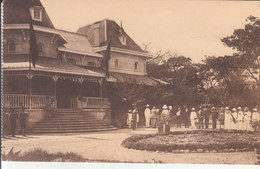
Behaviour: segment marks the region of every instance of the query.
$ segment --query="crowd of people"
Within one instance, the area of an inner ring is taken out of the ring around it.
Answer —
[[[186,128],[190,128],[207,129],[210,127],[210,121],[211,123],[211,128],[214,129],[238,130],[247,131],[254,131],[257,127],[256,123],[260,121],[260,114],[255,107],[251,112],[249,108],[245,107],[243,110],[241,107],[231,109],[228,107],[217,107],[206,105],[199,106],[197,109],[193,107],[189,109],[188,106],[179,107],[175,109],[171,106],[164,105],[161,110],[153,106],[152,109],[148,103],[144,111],[145,123],[145,127],[151,127],[155,128],[158,127],[159,123],[163,123],[167,125],[176,124],[177,129],[183,126]],[[139,117],[138,110],[135,104],[133,110],[129,110],[127,118],[127,124],[129,128],[135,129],[139,121]]]

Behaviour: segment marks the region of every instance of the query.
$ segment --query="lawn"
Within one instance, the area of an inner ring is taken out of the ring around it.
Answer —
[[[142,150],[154,151],[171,152],[213,152],[248,151],[252,151],[256,148],[260,146],[260,135],[256,133],[233,132],[219,131],[215,131],[214,136],[211,131],[191,131],[187,132],[183,131],[184,132],[172,132],[166,135],[167,134],[159,135],[161,134],[140,135],[136,135],[129,138],[123,141],[122,145],[127,148]]]

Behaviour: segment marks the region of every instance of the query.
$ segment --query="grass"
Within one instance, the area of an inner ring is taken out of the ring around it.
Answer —
[[[224,151],[228,152],[233,151],[253,151],[255,148],[260,147],[260,136],[254,133],[232,132],[216,131],[213,137],[211,131],[191,131],[185,132],[181,132],[173,132],[167,135],[163,134],[136,135],[128,138],[123,141],[122,144],[124,147],[132,149],[153,151],[170,152],[182,151],[187,150],[184,152],[207,152],[211,151],[213,152]]]

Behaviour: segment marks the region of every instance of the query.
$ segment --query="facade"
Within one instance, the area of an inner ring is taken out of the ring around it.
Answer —
[[[107,19],[79,28],[76,33],[55,29],[47,13],[39,0],[9,0],[4,2],[3,47],[4,45],[2,71],[3,69],[3,107],[18,107],[22,105],[28,109],[43,109],[46,105],[49,98],[53,98],[55,102],[51,105],[57,109],[110,109],[110,104],[108,99],[103,97],[103,82],[106,80],[112,83],[120,82],[128,80],[138,83],[153,86],[159,82],[148,77],[146,73],[146,61],[152,56],[144,51],[127,35],[123,28],[113,21]],[[39,58],[36,63],[36,67],[30,66],[30,28],[31,18],[36,37],[39,54]],[[111,58],[109,61],[109,67],[110,77],[106,78],[104,70],[101,67],[101,62],[109,40],[111,40]]]

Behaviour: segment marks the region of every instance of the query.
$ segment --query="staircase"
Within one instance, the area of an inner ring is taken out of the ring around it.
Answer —
[[[57,111],[54,116],[49,119],[46,119],[34,125],[28,132],[31,134],[35,134],[56,133],[81,133],[86,132],[105,131],[113,130],[117,129],[112,126],[104,124],[104,122],[100,120],[98,120],[87,112],[84,112],[80,110],[69,109],[65,109],[63,110],[57,110]]]

